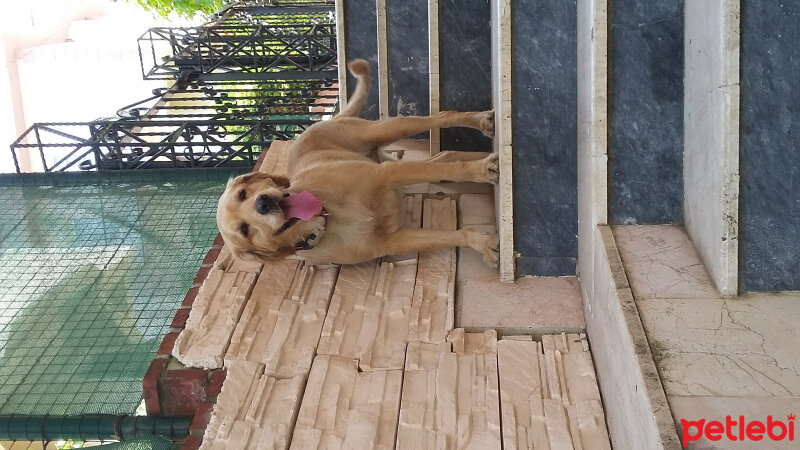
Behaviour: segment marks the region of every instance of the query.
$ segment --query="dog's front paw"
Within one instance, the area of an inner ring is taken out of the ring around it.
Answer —
[[[495,115],[493,110],[489,110],[480,113],[478,125],[481,132],[486,136],[493,139],[495,132]]]
[[[481,181],[497,185],[499,178],[499,160],[497,154],[493,153],[478,162],[481,164],[479,177]]]
[[[326,228],[326,221],[324,217],[318,216],[307,221],[302,231],[301,239],[295,244],[295,249],[307,250],[316,246],[324,235]]]
[[[497,234],[478,233],[479,237],[478,241],[479,243],[475,249],[482,253],[485,263],[494,268],[499,266],[499,240]]]

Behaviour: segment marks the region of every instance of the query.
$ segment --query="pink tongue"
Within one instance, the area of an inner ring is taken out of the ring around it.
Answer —
[[[297,218],[306,221],[312,218],[321,210],[322,206],[321,202],[314,195],[307,191],[303,191],[303,192],[285,197],[280,203],[282,209],[287,218]]]

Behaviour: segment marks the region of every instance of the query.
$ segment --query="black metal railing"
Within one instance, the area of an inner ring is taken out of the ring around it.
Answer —
[[[119,109],[114,117],[85,122],[37,123],[24,132],[10,147],[17,172],[22,169],[49,172],[84,170],[125,170],[155,168],[186,168],[254,165],[263,149],[274,140],[290,140],[317,121],[333,114],[338,100],[336,34],[333,7],[329,4],[287,4],[266,6],[245,1],[226,8],[205,26],[189,28],[151,28],[138,40],[142,74],[145,79],[175,80],[171,87],[154,90],[152,96]]]
[[[124,108],[117,112],[117,116],[134,119],[144,116],[154,119],[204,119],[208,120],[247,119],[265,120],[308,119],[319,120],[333,111],[338,98],[338,90],[331,89],[334,79],[318,80],[285,80],[253,81],[202,81],[191,83],[177,84],[157,97],[152,97]]]
[[[38,123],[29,128],[11,147],[16,169],[20,172],[18,152],[25,149],[37,149],[43,171],[48,172],[62,172],[79,168],[83,170],[128,170],[154,168],[191,168],[231,166],[251,166],[255,164],[262,150],[275,140],[290,140],[316,122],[310,119],[266,120],[128,120],[61,123]]]
[[[151,28],[138,39],[143,78],[148,79],[165,79],[178,78],[187,72],[205,80],[261,79],[266,80],[282,76],[288,71],[295,78],[314,78],[335,77],[337,56],[335,25],[328,23],[319,24],[239,25],[222,25],[192,28]]]
[[[281,25],[334,23],[335,9],[333,5],[323,3],[313,4],[309,2],[307,5],[280,5],[276,6],[254,5],[240,5],[236,4],[221,12],[209,25],[238,25],[242,24],[257,25]]]

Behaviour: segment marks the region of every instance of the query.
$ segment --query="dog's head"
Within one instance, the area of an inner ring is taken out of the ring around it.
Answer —
[[[217,223],[221,236],[235,257],[247,260],[269,260],[285,257],[295,253],[293,234],[289,231],[297,220],[286,216],[282,201],[289,196],[289,180],[283,177],[256,172],[239,176],[229,181],[219,201],[217,213]]]

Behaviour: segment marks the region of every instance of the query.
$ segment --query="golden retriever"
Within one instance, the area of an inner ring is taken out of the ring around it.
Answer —
[[[229,181],[218,205],[217,222],[223,240],[237,258],[271,260],[296,254],[310,260],[344,264],[352,264],[388,255],[409,253],[456,246],[472,248],[482,253],[486,262],[494,267],[498,260],[498,243],[496,235],[470,230],[449,231],[403,227],[404,207],[402,188],[407,185],[445,180],[496,183],[499,175],[497,156],[493,154],[479,160],[461,161],[456,152],[444,152],[427,161],[390,161],[378,163],[369,157],[370,152],[378,147],[434,128],[463,126],[478,129],[491,138],[495,129],[493,111],[475,112],[444,111],[430,117],[396,117],[378,121],[365,120],[357,117],[364,105],[370,88],[370,70],[366,60],[354,60],[348,67],[358,80],[356,91],[348,105],[331,120],[316,123],[303,132],[288,151],[288,178],[259,172],[239,176]]]

